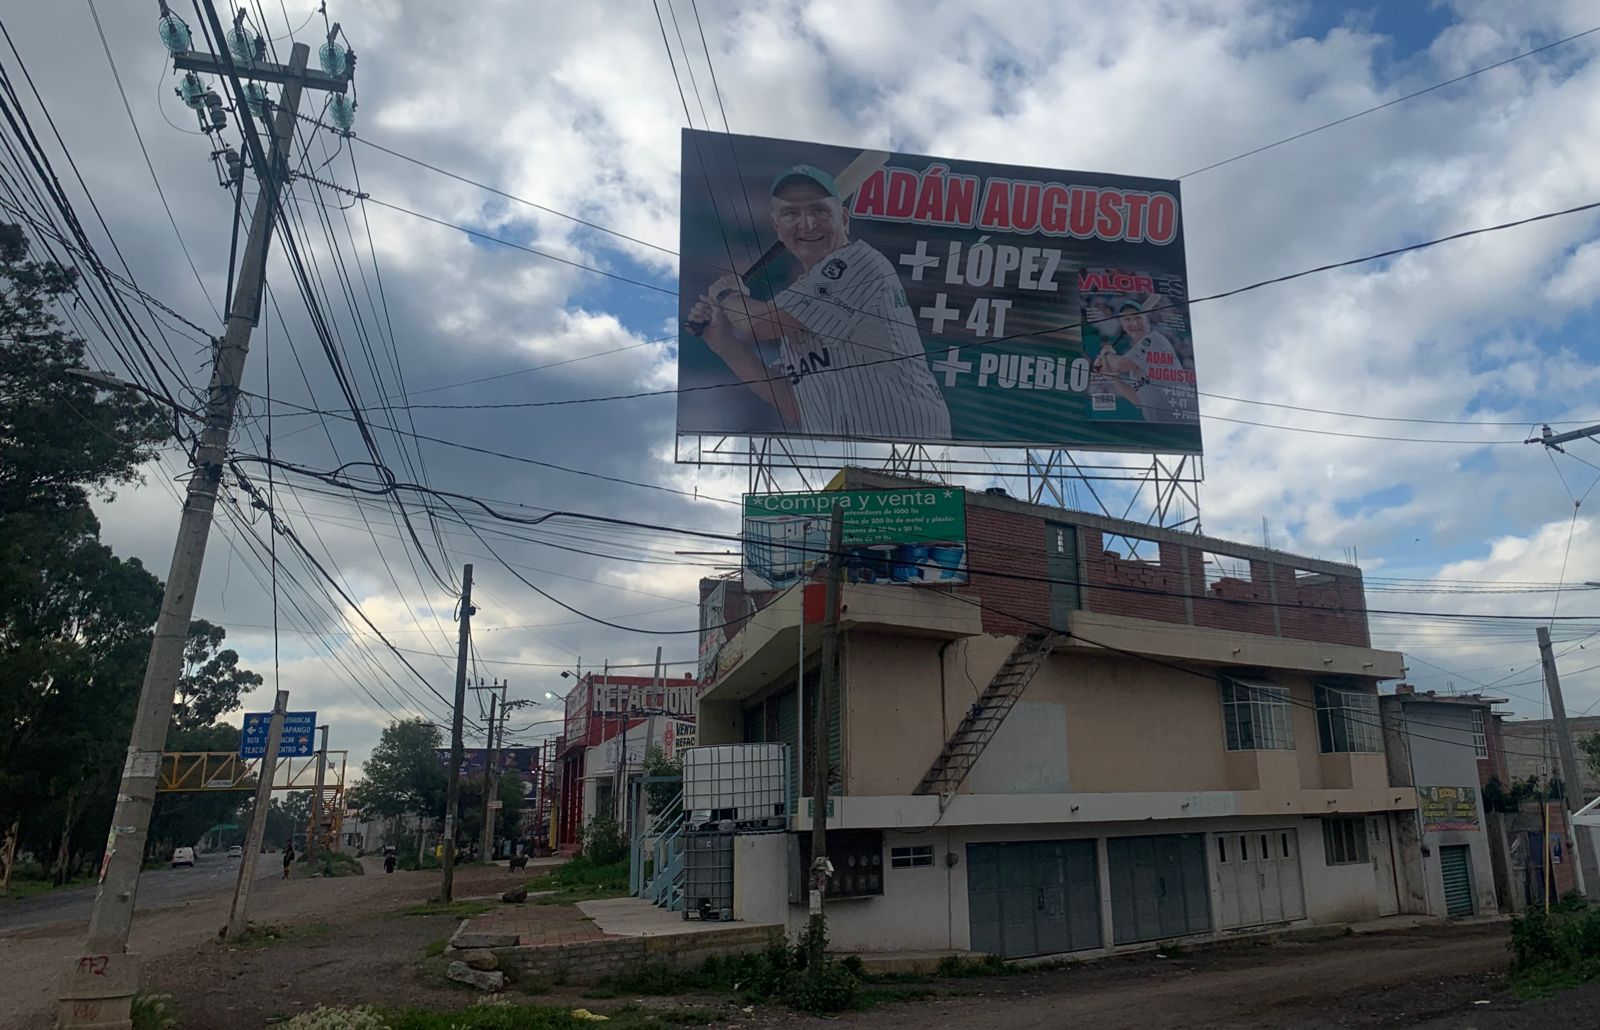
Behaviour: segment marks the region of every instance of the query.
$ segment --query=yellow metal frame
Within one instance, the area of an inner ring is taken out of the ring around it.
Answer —
[[[180,752],[162,754],[157,790],[169,793],[255,790],[262,759],[245,759],[232,752]],[[316,756],[279,758],[274,772],[272,791],[310,790],[315,788]],[[342,799],[348,751],[331,751],[327,753],[325,787],[334,789]]]

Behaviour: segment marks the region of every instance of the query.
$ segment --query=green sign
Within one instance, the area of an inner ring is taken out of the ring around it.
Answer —
[[[830,521],[835,510],[842,511],[842,559],[848,581],[858,583],[892,583],[906,585],[958,585],[967,582],[965,492],[959,488],[919,487],[898,489],[744,495],[743,530],[746,590],[783,589],[808,576],[827,556]]]

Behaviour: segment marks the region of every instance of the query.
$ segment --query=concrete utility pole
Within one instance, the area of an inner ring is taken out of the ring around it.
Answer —
[[[1568,824],[1572,829],[1582,880],[1590,893],[1600,889],[1600,872],[1596,865],[1596,857],[1586,828],[1571,826],[1571,814],[1585,804],[1580,781],[1577,760],[1567,720],[1561,688],[1548,628],[1540,625],[1536,631],[1545,683],[1549,699],[1561,762],[1563,785],[1563,806],[1568,815]]]
[[[838,614],[843,566],[841,560],[843,509],[835,505],[830,522],[823,632],[821,646],[819,688],[815,702],[812,744],[814,751],[812,798],[810,921],[808,932],[810,950],[808,969],[817,970],[821,968],[823,933],[823,903],[831,868],[826,855],[826,812],[829,793],[829,706],[834,685],[837,650]],[[802,594],[801,619],[803,624],[804,607]]]
[[[452,900],[457,820],[460,796],[460,777],[463,760],[463,713],[466,691],[466,679],[470,640],[470,620],[475,611],[471,604],[472,565],[468,563],[463,566],[463,586],[460,600],[458,654],[452,723],[451,761],[442,855],[441,901],[448,902]]]
[[[223,337],[217,344],[204,412],[204,426],[195,449],[176,541],[138,703],[109,832],[85,949],[64,975],[58,1019],[62,1026],[129,1026],[131,999],[138,986],[137,960],[127,952],[140,872],[172,706],[222,473],[251,334],[258,319],[272,228],[289,172],[290,151],[303,87],[344,91],[350,79],[308,72],[309,46],[295,44],[289,65],[253,63],[247,73],[254,79],[283,85],[269,137],[264,143],[246,121],[260,191],[245,244]],[[174,58],[176,66],[228,76],[237,94],[243,93],[231,56],[183,53]],[[217,39],[223,34],[210,1],[205,4]]]
[[[499,741],[503,741],[506,710],[505,698],[507,683],[504,682],[486,687],[474,688],[491,690],[488,728],[486,739],[486,756],[484,780],[483,823],[480,833],[479,863],[488,863],[492,861],[492,846],[494,841],[495,807],[492,802],[498,799],[499,771],[498,767]],[[497,720],[496,701],[499,701],[498,716],[499,735],[497,740],[496,732]],[[498,689],[501,693],[498,699],[491,692]]]
[[[263,846],[268,811],[281,743],[284,718],[287,709],[289,693],[281,689],[276,692],[275,704],[270,717],[268,735],[260,769],[251,821],[247,834],[225,936],[236,937],[247,929],[249,893],[254,881],[258,857]]]
[[[314,865],[318,849],[317,837],[321,830],[323,809],[323,794],[325,784],[329,726],[325,725],[320,727],[320,748],[318,752],[315,770],[314,790],[310,808],[311,828],[308,834],[305,855],[308,868]]]

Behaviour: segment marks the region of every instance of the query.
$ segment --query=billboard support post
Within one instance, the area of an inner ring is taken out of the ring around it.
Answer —
[[[271,715],[265,752],[261,761],[250,825],[247,834],[225,936],[236,938],[248,927],[248,907],[249,893],[254,880],[257,860],[263,847],[268,808],[276,771],[284,718],[288,703],[289,691],[278,689]]]

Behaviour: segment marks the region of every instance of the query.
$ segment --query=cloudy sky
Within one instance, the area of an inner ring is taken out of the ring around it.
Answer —
[[[655,390],[673,386],[679,133],[686,120],[668,49],[694,123],[746,133],[1053,167],[1181,178],[1192,295],[1199,295],[1443,235],[1600,200],[1600,32],[1249,158],[1194,170],[1600,25],[1600,9],[1582,0],[1345,5],[1319,2],[931,3],[699,3],[710,67],[689,0],[661,0],[666,37],[649,0],[580,5],[329,0],[359,58],[357,142],[308,129],[297,142],[312,176],[369,194],[364,205],[303,178],[293,187],[292,228],[362,404],[472,405],[372,413],[376,441],[397,473],[528,518],[558,508],[731,533],[743,472],[674,463],[672,397],[532,408],[484,407]],[[1554,624],[1572,711],[1600,704],[1599,595],[1581,584],[1600,580],[1600,489],[1575,508],[1600,473],[1600,446],[1582,441],[1563,457],[1521,443],[1541,421],[1559,428],[1600,420],[1600,335],[1594,328],[1600,218],[1591,213],[1550,220],[1199,305],[1192,311],[1206,446],[1205,531],[1277,547],[1335,559],[1359,555],[1374,609],[1598,617]],[[324,568],[412,663],[407,670],[281,537],[279,679],[298,708],[317,708],[359,761],[392,713],[443,716],[454,656],[453,589],[462,561],[476,564],[476,676],[510,678],[514,697],[563,690],[562,667],[692,660],[695,636],[630,633],[591,622],[528,587],[628,628],[690,630],[697,578],[716,569],[716,540],[564,522],[537,527],[432,524],[413,495],[407,513],[439,577],[418,554],[395,507],[292,479],[277,507]],[[86,2],[14,5],[5,22],[139,285],[199,326],[218,326],[233,215],[155,31],[156,3],[98,0],[110,62]],[[291,405],[344,406],[280,243],[245,385],[255,395],[234,446],[263,454],[271,389],[276,456],[325,470],[366,458],[354,425],[297,412]],[[1406,651],[1420,688],[1491,686],[1525,716],[1540,710],[1532,622],[1469,626],[1425,614],[1375,618],[1377,643]],[[274,657],[265,522],[234,492],[213,538],[196,613],[228,626],[230,642],[271,679]],[[181,459],[173,453],[101,509],[109,543],[164,573],[169,560]],[[268,1],[250,10],[283,54],[292,30],[315,47],[324,31],[311,3]],[[202,384],[205,353],[169,319],[167,332],[192,384]],[[377,145],[543,206],[538,209],[392,156]],[[558,710],[547,702],[515,728],[534,740]],[[197,270],[192,271],[156,192],[157,178]],[[400,209],[509,241],[500,245]],[[449,443],[396,437],[394,427]]]

